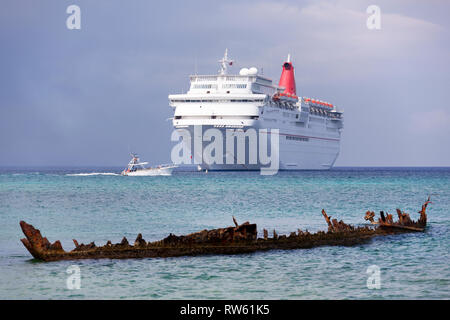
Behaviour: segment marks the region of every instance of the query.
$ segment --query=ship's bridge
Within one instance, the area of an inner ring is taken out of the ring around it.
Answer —
[[[238,75],[221,74],[217,75],[190,75],[190,88],[188,92],[184,94],[173,94],[169,95],[169,104],[175,109],[174,116],[174,124],[178,126],[188,124],[220,124],[227,120],[231,123],[235,122],[247,125],[253,125],[253,121],[258,119],[260,114],[260,108],[267,104],[274,93],[280,90],[278,87],[273,85],[271,80],[256,74],[246,75]]]
[[[209,76],[205,76],[195,75],[190,77],[191,83],[190,90],[185,94],[173,94],[169,95],[170,106],[175,109],[173,121],[174,126],[179,127],[193,125],[209,125],[231,127],[253,126],[258,119],[260,114],[260,108],[267,104],[270,99],[271,95],[263,92],[259,86],[264,81],[258,81],[258,76],[223,75]]]
[[[244,94],[264,94],[271,96],[277,92],[277,87],[272,84],[272,80],[258,75],[225,75],[190,75],[190,88],[187,94],[202,94],[206,95],[211,94],[239,95]]]

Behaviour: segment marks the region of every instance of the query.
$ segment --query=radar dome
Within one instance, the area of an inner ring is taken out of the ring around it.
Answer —
[[[247,68],[242,68],[239,73],[240,75],[244,76],[249,74],[249,69]]]
[[[259,70],[255,67],[250,67],[252,68],[248,69],[248,75],[256,75],[258,71]]]

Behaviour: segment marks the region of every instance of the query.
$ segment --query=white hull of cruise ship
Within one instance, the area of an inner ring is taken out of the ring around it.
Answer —
[[[169,96],[170,104],[174,109],[173,125],[175,129],[190,131],[193,140],[198,133],[193,127],[201,128],[202,134],[210,128],[219,129],[225,138],[227,130],[244,131],[266,129],[270,132],[274,129],[278,129],[278,133],[270,133],[279,136],[279,170],[327,170],[333,166],[339,154],[341,133],[343,126],[343,113],[329,103],[307,98],[297,98],[295,91],[295,81],[293,77],[293,67],[289,60],[283,65],[283,72],[279,86],[273,85],[271,80],[259,75],[253,69],[241,71],[239,75],[227,75],[226,67],[230,61],[226,56],[221,60],[222,68],[219,75],[209,76],[191,75],[191,87],[188,93]],[[200,148],[191,144],[192,163],[206,170],[260,170],[263,165],[249,161],[249,152],[256,152],[246,138],[245,149],[245,162],[227,162],[226,157],[231,153],[236,156],[237,150],[227,150],[225,140],[223,144],[223,160],[212,163],[204,159],[204,150],[210,141],[203,141]],[[290,91],[285,88],[291,85],[294,88]]]
[[[320,170],[329,169],[334,165],[339,153],[339,137],[331,135],[324,136],[320,134],[320,130],[293,130],[287,126],[273,129],[279,129],[279,134],[271,133],[278,137],[279,141],[279,170]],[[201,148],[195,149],[192,144],[189,147],[192,151],[193,158],[192,163],[199,165],[204,170],[261,170],[261,164],[251,164],[249,155],[252,150],[252,146],[247,139],[245,145],[245,161],[239,163],[236,158],[238,154],[235,146],[233,153],[233,163],[228,163],[226,158],[229,153],[225,140],[223,144],[224,155],[222,161],[216,161],[220,163],[212,163],[206,160],[204,152],[205,148],[210,142],[203,142]],[[202,125],[200,129],[204,132],[212,128],[220,130],[224,138],[226,135],[226,130],[240,130],[231,128],[223,128],[212,125]],[[261,123],[253,126],[241,127],[244,132],[250,129],[259,129],[259,125],[270,132],[270,127]],[[195,137],[194,126],[188,126],[186,129],[190,132],[191,136]],[[254,152],[259,155],[259,147],[256,142]],[[270,140],[268,137],[267,141],[270,149]],[[263,165],[262,167],[268,167]]]

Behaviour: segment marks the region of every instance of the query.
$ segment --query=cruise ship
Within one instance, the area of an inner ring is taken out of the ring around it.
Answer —
[[[229,58],[227,49],[223,57],[219,62],[221,66],[217,75],[190,75],[190,90],[184,94],[172,94],[168,96],[170,106],[175,110],[172,120],[175,131],[189,132],[192,138],[183,142],[190,152],[189,160],[200,169],[209,170],[258,170],[265,166],[259,158],[255,161],[254,154],[261,155],[260,150],[252,150],[250,132],[255,130],[277,138],[278,146],[274,148],[273,140],[266,142],[271,148],[271,153],[278,152],[279,170],[324,170],[332,168],[339,154],[341,135],[343,128],[343,111],[332,104],[315,98],[299,97],[296,89],[294,67],[289,54],[283,65],[279,83],[275,84],[268,78],[259,73],[256,67],[242,68],[237,75],[228,73],[228,69],[235,62]],[[213,138],[204,139],[203,134],[211,128],[221,131],[224,138],[242,133],[246,143],[244,149],[240,149],[238,143],[234,145],[223,141],[219,151],[223,152],[215,162],[207,161],[205,154]],[[261,144],[256,144],[256,149],[261,148]],[[200,138],[200,143],[193,141]]]

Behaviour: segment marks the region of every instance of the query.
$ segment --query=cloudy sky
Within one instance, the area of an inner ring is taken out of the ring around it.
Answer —
[[[334,103],[345,110],[345,126],[337,166],[450,166],[450,23],[448,17],[450,1],[385,0],[355,1],[189,1],[44,0],[40,1],[3,0],[0,15],[0,165],[41,166],[125,165],[130,149],[139,153],[144,159],[153,163],[169,162],[171,145],[170,139],[172,110],[168,105],[168,94],[185,92],[189,85],[187,76],[196,70],[200,73],[213,74],[219,69],[217,62],[227,47],[236,64],[235,73],[242,67],[256,66],[263,69],[266,76],[278,81],[283,61],[290,52],[296,69],[297,92],[303,96],[314,97]],[[81,30],[70,30],[66,28],[67,6],[75,4],[81,8]],[[369,30],[365,24],[369,16],[365,9],[373,3],[381,8],[381,30]]]

